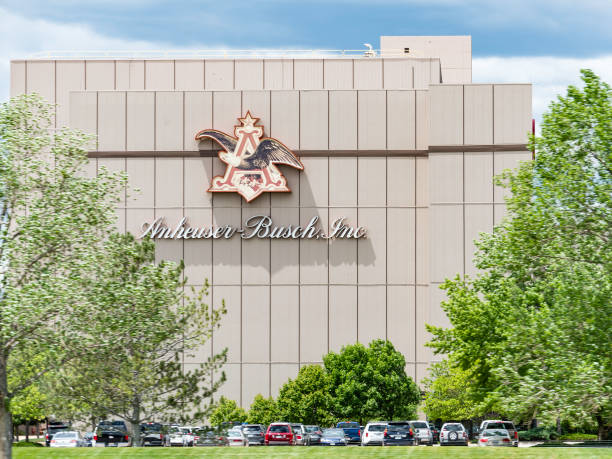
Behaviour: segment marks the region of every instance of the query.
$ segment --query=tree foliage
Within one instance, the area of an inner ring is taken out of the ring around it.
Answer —
[[[278,407],[276,402],[272,397],[266,398],[259,394],[257,394],[254,399],[249,409],[246,421],[250,424],[257,424],[268,425],[278,419]]]
[[[239,407],[236,401],[226,398],[222,396],[216,406],[209,418],[211,425],[215,426],[219,426],[224,423],[238,422],[243,424],[247,419],[247,413],[243,408]]]
[[[477,279],[450,279],[443,285],[449,300],[442,304],[454,328],[428,327],[435,337],[431,344],[437,352],[451,354],[452,358],[477,381],[478,399],[495,403],[513,417],[526,420],[535,417],[549,422],[559,417],[598,421],[601,437],[612,423],[612,354],[609,347],[612,342],[612,89],[589,70],[582,73],[583,88],[569,87],[566,95],[551,104],[543,118],[541,136],[529,140],[536,150],[535,160],[521,165],[518,170],[505,172],[498,180],[512,191],[507,199],[508,217],[489,235],[483,235],[478,243],[477,263],[480,273]]]
[[[373,419],[409,419],[415,416],[417,406],[420,400],[420,391],[414,382],[405,372],[406,361],[403,355],[397,351],[389,341],[374,340],[366,347],[360,343],[344,346],[339,353],[330,352],[323,358],[325,369],[329,376],[331,392],[334,402],[333,413],[337,418],[356,420],[362,424]]]

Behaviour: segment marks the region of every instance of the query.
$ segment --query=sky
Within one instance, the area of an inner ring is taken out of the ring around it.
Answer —
[[[612,0],[297,0],[214,0],[165,1],[157,0],[0,0],[0,102],[9,98],[9,59],[22,59],[40,51],[225,49],[361,49],[366,42],[378,48],[380,35],[472,35],[473,82],[530,82],[534,84],[533,101],[534,115],[538,121],[555,94],[563,94],[568,84],[579,84],[579,68],[591,68],[608,82],[612,82]]]

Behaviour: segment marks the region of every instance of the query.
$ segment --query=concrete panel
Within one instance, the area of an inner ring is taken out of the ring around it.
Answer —
[[[419,89],[427,89],[432,82],[430,60],[426,59],[421,60],[413,60],[413,80],[414,88]]]
[[[241,393],[241,365],[238,363],[228,363],[223,366],[215,375],[216,378],[220,378],[221,372],[225,373],[226,380],[215,394],[215,399],[219,400],[221,396],[236,401],[240,405]]]
[[[447,299],[445,291],[439,288],[439,285],[433,285],[429,292],[430,300],[429,322],[428,323],[434,326],[447,328],[451,328],[451,324],[446,314],[441,306],[441,302]]]
[[[396,350],[403,354],[407,362],[415,361],[416,354],[415,349],[415,286],[387,286],[387,339],[392,342]]]
[[[428,206],[430,202],[429,195],[429,157],[415,157],[416,173],[416,205],[420,207],[423,206]]]
[[[85,86],[85,74],[84,61],[57,61],[56,66],[56,103],[58,104],[56,110],[56,127],[69,126],[69,108],[70,92],[84,90]]]
[[[116,208],[115,211],[115,217],[114,226],[117,231],[121,233],[127,232],[126,231],[126,209],[124,208]]]
[[[270,379],[270,368],[269,364],[244,364],[243,369],[242,400],[242,406],[246,409],[248,409],[252,403],[256,395],[261,394],[265,397],[269,397]]]
[[[387,157],[387,204],[390,206],[415,206],[416,184],[415,178],[416,170],[415,157]]]
[[[358,331],[357,335],[358,341],[367,346],[372,340],[379,339],[387,339],[387,315],[386,286],[366,286],[360,285],[358,288]]]
[[[289,59],[284,59],[282,60],[264,60],[264,89],[293,89],[293,60]]]
[[[324,67],[324,88],[328,90],[353,89],[353,60],[345,59],[323,59]]]
[[[532,89],[531,85],[494,85],[494,144],[515,143],[527,143],[527,135],[531,132],[532,114]]]
[[[226,284],[230,285],[241,284],[241,279],[240,267],[241,265],[241,239],[235,236],[229,239],[222,238],[213,240],[213,277],[215,285]],[[213,208],[213,225],[217,227],[222,226],[229,225],[237,227],[241,226],[241,208]]]
[[[145,80],[145,64],[143,60],[131,60],[127,61],[116,61],[116,90],[144,90]]]
[[[358,181],[357,176],[358,174],[357,157],[329,157],[329,194],[330,206],[353,206],[357,205],[357,185]]]
[[[495,203],[493,208],[494,212],[494,225],[499,225],[507,216],[507,206],[504,202],[504,204],[499,204]]]
[[[365,90],[375,90],[383,88],[383,61],[380,59],[354,59],[354,89]]]
[[[71,128],[80,130],[91,135],[97,135],[97,93],[93,92],[70,92],[69,113],[70,118],[68,124]],[[97,149],[96,142],[96,138],[88,145],[88,149],[93,150]]]
[[[243,331],[242,350],[243,362],[251,362],[256,363],[269,362],[270,358],[270,288],[267,286],[246,286],[242,288],[242,327]]]
[[[275,91],[271,93],[271,125],[270,130],[271,136],[279,140],[291,149],[299,149],[299,93],[296,91]]]
[[[204,90],[204,60],[177,60],[175,63],[175,90],[192,91],[199,91]]]
[[[155,112],[154,108],[155,102],[155,93],[151,92],[127,92],[127,133],[126,140],[127,150],[140,151],[153,151],[155,146],[154,124]]]
[[[465,269],[466,275],[474,277],[477,271],[473,264],[474,255],[476,247],[474,241],[480,239],[479,232],[491,233],[493,228],[493,205],[465,205],[465,214]]]
[[[464,143],[470,145],[480,145],[493,144],[493,85],[465,85],[464,88]]]
[[[433,84],[443,83],[441,72],[441,62],[437,59],[430,59],[430,79]],[[470,82],[471,80],[466,80],[461,82]]]
[[[457,145],[463,143],[463,86],[459,85],[432,85],[429,90],[430,102],[430,136],[429,141],[430,145]]]
[[[416,91],[416,150],[427,150],[430,144],[429,137],[429,96],[428,91],[420,91]]]
[[[184,179],[185,183],[184,200],[185,207],[210,207],[212,195],[206,191],[208,189],[212,175],[212,158],[184,158]]]
[[[329,350],[337,352],[340,351],[341,347],[349,344],[353,344],[358,340],[357,329],[358,316],[357,293],[357,286],[329,286]]]
[[[424,378],[426,378],[430,377],[430,363],[417,363],[416,366],[416,374],[415,381],[418,385],[422,387]],[[440,357],[436,357],[438,358],[443,359]]]
[[[463,242],[464,242],[463,205],[435,205],[430,208],[430,232],[431,236],[430,243],[430,278],[432,282],[442,282],[448,278],[453,278],[458,274],[463,274],[464,264],[463,260],[464,252]]]
[[[202,345],[192,350],[187,353],[183,353],[184,371],[190,368],[198,368],[200,363],[205,363],[209,357],[210,359],[212,352],[212,341],[208,340]],[[196,289],[198,290],[202,287],[200,286]]]
[[[383,61],[384,71],[384,88],[390,90],[407,89],[411,89],[414,87],[413,80],[413,64],[411,60],[405,59],[387,59]]]
[[[155,146],[157,151],[178,151],[183,150],[184,129],[183,124],[183,92],[155,92]]]
[[[327,284],[329,271],[328,273],[329,248],[326,240],[316,239],[300,239],[300,278],[301,284]],[[319,217],[318,227],[322,228],[326,234],[328,229],[328,208],[302,208],[300,211],[300,223],[303,228],[308,224],[312,217],[317,216]]]
[[[464,180],[465,202],[493,202],[493,152],[466,152],[464,155]]]
[[[14,97],[18,95],[26,93],[26,61],[11,61],[10,66],[10,97]]]
[[[199,142],[195,141],[195,136],[199,131],[213,126],[212,111],[212,93],[198,92],[184,92],[184,149],[188,151],[196,151],[200,148],[209,150],[213,148],[211,141]]]
[[[323,59],[296,59],[294,62],[294,89],[323,89]]]
[[[280,168],[286,179],[291,192],[287,193],[271,193],[270,198],[271,205],[274,207],[298,207],[300,198],[300,183],[302,172],[290,167],[281,167]],[[301,158],[302,163],[305,163],[305,158]]]
[[[90,158],[76,174],[76,175],[81,177],[92,178],[96,177],[97,173],[97,158]]]
[[[143,224],[152,222],[154,219],[154,211],[151,207],[147,209],[125,209],[126,219],[126,226],[125,230],[130,233],[137,237],[141,235],[143,231]]]
[[[329,96],[329,150],[353,150],[357,149],[357,91],[330,91]]]
[[[363,150],[384,150],[386,147],[386,95],[385,91],[358,91],[358,149]]]
[[[155,158],[126,158],[128,179],[127,190],[128,195],[127,207],[138,208],[154,207],[155,185]]]
[[[360,208],[358,211],[358,224],[367,229],[367,238],[362,238],[358,240],[358,281],[360,285],[373,284],[380,284],[386,282],[386,226],[385,209],[369,208]]]
[[[270,284],[270,263],[271,259],[270,248],[271,239],[264,239],[254,238],[247,240],[242,240],[242,280],[243,284]],[[269,207],[261,210],[261,212],[247,212],[245,208],[243,212],[243,221],[247,221],[250,216],[260,214],[270,215]]]
[[[460,152],[454,153],[429,153],[429,171],[430,189],[429,194],[431,203],[454,203],[463,201],[463,153]]]
[[[250,59],[248,60],[235,60],[235,88],[241,90],[262,90],[264,87],[264,77],[263,60],[254,60]]]
[[[271,284],[295,284],[299,283],[299,241],[295,240],[275,239],[270,242]],[[272,207],[270,216],[276,225],[282,226],[295,225],[299,220],[299,209],[295,208],[276,208]]]
[[[155,207],[183,207],[183,173],[184,169],[183,158],[155,158]]]
[[[223,302],[227,311],[222,317],[220,328],[213,331],[213,353],[220,353],[224,348],[228,347],[228,362],[232,363],[240,361],[241,347],[241,286],[223,286],[215,284],[212,290],[212,302],[215,308],[220,308]]]
[[[305,362],[321,362],[322,356],[328,352],[328,286],[300,286],[300,361]]]
[[[361,206],[378,206],[385,207],[387,199],[387,186],[386,182],[387,176],[387,158],[383,157],[360,157],[358,160],[358,204]]]
[[[438,285],[432,285],[429,287],[417,286],[416,303],[416,321],[415,325],[416,343],[416,360],[419,362],[427,362],[433,360],[433,352],[431,348],[424,346],[431,338],[431,334],[428,333],[425,327],[425,324],[433,324],[430,315],[430,303],[429,298],[430,290],[434,290],[438,288]]]
[[[123,151],[126,147],[126,93],[122,92],[100,92],[98,95],[98,149],[101,151]]]
[[[304,157],[301,159],[304,166],[304,171],[299,175],[300,181],[300,203],[301,207],[305,207],[328,206],[328,196],[329,192],[328,185],[328,173],[329,159],[325,157]]]
[[[297,375],[299,370],[299,364],[295,363],[296,364],[271,364],[271,396],[277,398],[280,388],[290,379],[294,379]]]
[[[55,98],[56,91],[55,84],[55,61],[26,61],[26,87],[28,94],[37,93],[50,103],[55,103],[56,99]]]
[[[445,67],[441,69],[442,75],[442,81],[445,83],[451,83],[449,84],[458,83],[456,84],[468,83],[468,84],[472,82],[472,75],[471,68],[451,68]]]
[[[387,213],[387,283],[392,284],[415,284],[416,245],[416,216],[415,209],[403,208],[388,208]]]
[[[111,90],[116,89],[115,66],[115,61],[86,61],[85,66],[85,72],[86,80],[85,89],[89,91],[100,90]]]
[[[145,60],[145,90],[164,91],[174,90],[174,61],[170,60]]]
[[[427,284],[430,278],[429,273],[430,268],[429,257],[430,232],[429,221],[429,209],[425,208],[416,208],[416,280],[417,284]]]
[[[390,150],[412,150],[416,148],[416,107],[415,102],[416,96],[414,91],[387,91],[387,148]]]
[[[160,263],[163,261],[167,261],[177,263],[183,258],[183,241],[169,240],[155,240],[155,262]],[[171,220],[174,222],[174,219]]]
[[[259,118],[258,125],[262,125],[264,128],[264,136],[270,136],[270,91],[244,91],[242,94],[242,109],[245,114],[248,109],[253,116]]]
[[[185,269],[184,274],[187,279],[188,285],[199,284],[203,284],[206,279],[212,284],[212,240],[184,240],[184,255]],[[212,223],[212,213],[211,209],[185,209],[184,215],[187,219],[189,225],[193,227],[200,227],[204,226],[209,227]]]
[[[353,239],[334,239],[329,242],[329,284],[355,284],[357,281],[357,240]],[[357,227],[357,208],[330,208],[330,223],[341,217],[347,218],[344,224]]]
[[[230,90],[234,89],[234,60],[205,60],[205,76],[204,81],[206,90]]]
[[[500,174],[506,170],[514,170],[520,166],[520,162],[530,161],[532,157],[532,153],[527,151],[522,152],[518,151],[514,152],[495,152],[493,160],[494,165],[493,172],[495,176]],[[495,185],[494,190],[494,202],[499,203],[504,202],[504,198],[510,194],[509,189]]]
[[[301,91],[299,104],[300,110],[300,150],[326,150],[328,146],[328,91]]]
[[[272,362],[299,362],[299,337],[300,315],[300,299],[299,286],[271,286],[271,312],[270,316],[271,324],[271,341],[270,345]]]

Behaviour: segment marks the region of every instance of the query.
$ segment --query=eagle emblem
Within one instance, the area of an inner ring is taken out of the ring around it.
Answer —
[[[223,149],[218,152],[218,156],[227,166],[224,176],[213,176],[208,192],[238,192],[248,203],[264,192],[289,192],[286,179],[275,165],[284,164],[303,171],[304,167],[298,157],[281,142],[273,138],[263,138],[263,126],[257,125],[259,118],[253,117],[249,110],[243,118],[238,118],[241,124],[234,127],[234,136],[212,129],[206,129],[196,133],[195,140],[210,138],[219,144]]]

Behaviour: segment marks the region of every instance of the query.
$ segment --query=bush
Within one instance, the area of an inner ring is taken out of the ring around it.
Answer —
[[[585,440],[597,440],[598,438],[599,437],[595,434],[581,433],[569,433],[571,434],[566,434],[559,437],[559,440],[584,441]]]
[[[28,442],[24,441],[21,441],[13,443],[13,447],[42,447],[44,446],[40,443]]]
[[[555,428],[550,427],[539,427],[525,431],[519,431],[519,440],[528,441],[545,441],[554,440],[558,439],[558,435]]]

